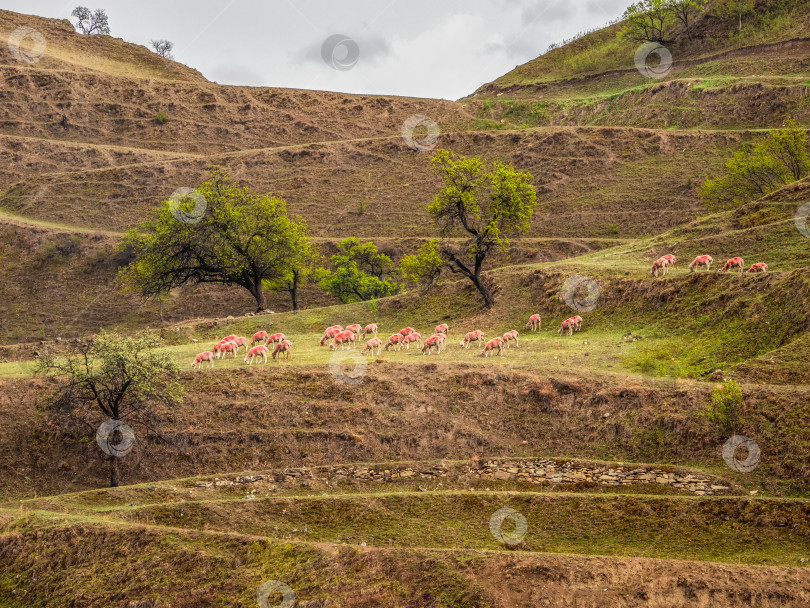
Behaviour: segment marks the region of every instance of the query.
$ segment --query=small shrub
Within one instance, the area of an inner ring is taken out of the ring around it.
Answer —
[[[744,402],[740,386],[733,380],[724,381],[722,386],[716,387],[709,402],[700,414],[701,417],[707,419],[719,429],[726,433],[732,433],[737,429],[740,423],[742,406]]]
[[[158,124],[162,125],[164,124],[168,121],[168,117],[163,111],[159,111],[155,118],[155,120]]]
[[[52,263],[60,263],[79,255],[81,251],[81,238],[76,235],[63,235],[57,235],[55,240],[44,244],[36,253],[34,257],[34,268],[41,269]]]

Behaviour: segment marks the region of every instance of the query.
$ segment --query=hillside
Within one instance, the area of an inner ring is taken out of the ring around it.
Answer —
[[[587,34],[561,47],[552,49],[479,89],[465,100],[481,121],[496,125],[519,126],[588,124],[661,128],[748,128],[774,126],[789,115],[807,124],[810,114],[807,89],[810,10],[805,2],[786,0],[757,0],[754,12],[746,17],[743,29],[738,31],[735,23],[718,15],[715,1],[708,4],[706,12],[694,17],[689,38],[679,24],[669,26],[668,34],[674,39],[664,45],[671,58],[654,78],[641,73],[633,62],[641,43],[623,36],[625,21]],[[650,68],[656,68],[654,54]]]
[[[147,608],[293,605],[270,581],[282,581],[300,608],[414,608],[810,606],[810,240],[793,217],[810,198],[810,177],[729,211],[708,211],[698,189],[739,148],[792,118],[810,128],[810,10],[804,1],[759,0],[742,32],[710,11],[695,24],[692,38],[673,41],[674,70],[661,81],[644,78],[633,65],[634,48],[612,25],[544,54],[458,101],[217,85],[193,69],[111,36],[80,36],[68,22],[0,11],[0,47],[17,26],[34,27],[49,43],[41,61],[29,65],[0,52],[0,530],[0,608],[100,607]],[[179,187],[195,187],[217,166],[254,191],[282,196],[327,258],[345,236],[372,240],[396,262],[438,234],[425,210],[441,185],[430,167],[431,152],[414,150],[402,139],[402,124],[419,113],[441,125],[438,146],[530,171],[539,203],[528,230],[485,266],[497,303],[487,310],[470,283],[449,275],[425,295],[411,291],[371,301],[343,305],[314,284],[303,287],[301,312],[292,314],[287,294],[269,294],[270,314],[258,314],[246,290],[203,284],[176,289],[162,304],[122,293],[114,279],[130,256],[118,246],[123,233],[146,219]],[[66,417],[52,400],[59,379],[35,373],[38,358],[89,343],[101,329],[128,334],[148,330],[161,339],[157,350],[179,364],[183,402],[172,408],[158,401],[148,427],[136,425],[132,450],[118,459],[123,487],[107,488],[111,464],[96,438],[98,421]],[[409,325],[427,337],[438,323],[450,324],[446,351],[426,357],[417,347],[368,356],[318,345],[325,326],[377,322],[381,339]],[[293,343],[292,357],[247,367],[241,354],[196,371],[188,363],[226,334],[251,337],[258,329],[284,333]],[[480,345],[462,349],[458,341],[473,328],[490,338],[516,328],[521,338],[499,357],[482,358]],[[706,415],[715,388],[730,378],[740,385],[741,398],[726,419]],[[718,273],[718,265],[737,255],[770,265],[765,274]],[[667,252],[678,260],[667,276],[651,277],[650,264]],[[712,271],[689,273],[688,262],[705,253],[714,256]],[[560,324],[575,313],[584,317],[581,332],[560,336]],[[726,446],[733,434],[752,440],[729,457]],[[571,295],[564,286],[577,275],[590,279]],[[543,316],[538,332],[525,328],[533,312]]]

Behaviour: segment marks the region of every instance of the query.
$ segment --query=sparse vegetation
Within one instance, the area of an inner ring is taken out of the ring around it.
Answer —
[[[159,111],[154,120],[158,123],[156,124],[162,125],[168,122],[168,116],[163,111]]]

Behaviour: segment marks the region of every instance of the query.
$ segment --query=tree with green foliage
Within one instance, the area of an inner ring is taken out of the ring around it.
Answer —
[[[508,234],[527,232],[536,204],[536,191],[530,174],[516,171],[511,164],[495,162],[490,171],[485,171],[485,161],[479,158],[459,156],[440,148],[431,161],[433,167],[442,177],[445,184],[428,208],[443,238],[439,245],[439,252],[449,270],[467,277],[475,285],[488,308],[494,304],[492,292],[481,276],[484,262],[489,254],[498,249],[506,252],[509,247]],[[467,233],[469,239],[463,247],[457,247],[446,238],[459,229]]]
[[[641,0],[627,7],[622,17],[628,22],[622,34],[631,40],[664,44],[670,43],[673,41],[666,38],[665,33],[675,16],[675,12],[672,0]]]
[[[802,179],[810,173],[810,159],[806,132],[790,120],[784,129],[773,130],[764,138],[755,144],[745,143],[726,164],[726,174],[718,178],[708,179],[701,187],[701,195],[709,208],[714,209],[733,208],[753,199],[760,198],[791,182]]]
[[[693,21],[696,16],[704,12],[709,0],[670,0],[670,4],[674,15],[677,19],[684,26],[684,30],[689,40],[692,40],[691,27]]]
[[[393,279],[393,263],[390,257],[380,252],[374,242],[361,242],[354,236],[339,242],[338,253],[330,257],[335,270],[320,269],[317,276],[321,287],[344,303],[372,300],[395,294],[399,291],[399,286]]]
[[[134,337],[102,332],[90,342],[76,347],[66,354],[57,355],[47,352],[40,357],[35,368],[36,373],[53,377],[58,381],[58,387],[50,400],[51,410],[61,425],[66,426],[77,423],[96,434],[99,414],[113,421],[120,422],[130,427],[139,426],[150,432],[160,435],[156,430],[161,406],[174,407],[182,401],[182,386],[178,383],[179,371],[177,364],[167,352],[157,350],[160,340],[148,332]],[[111,487],[118,486],[120,481],[119,456],[114,452],[108,454]],[[120,445],[122,440],[118,426],[106,440],[111,446]]]
[[[810,173],[810,153],[808,149],[808,140],[806,131],[798,126],[793,119],[789,119],[784,129],[772,130],[762,143],[763,152],[772,159],[779,179],[784,183],[789,183],[802,179]]]
[[[249,189],[236,186],[224,170],[214,168],[209,179],[192,192],[168,199],[157,212],[157,217],[128,232],[122,242],[122,248],[131,248],[134,260],[118,274],[121,284],[147,298],[165,294],[184,284],[215,283],[240,286],[249,291],[256,301],[258,312],[266,307],[264,288],[266,282],[274,283],[289,276],[301,261],[303,227],[288,217],[285,200],[277,197],[253,194]]]
[[[430,240],[429,242],[421,246],[416,254],[404,256],[400,264],[399,271],[404,281],[420,287],[422,294],[426,293],[437,283],[446,264],[441,255],[438,241]]]
[[[94,35],[98,34],[107,35],[111,33],[108,17],[104,9],[98,9],[92,12],[89,8],[82,6],[77,6],[70,15],[78,19],[74,26],[85,35]]]
[[[720,16],[725,17],[732,17],[738,19],[739,25],[739,30],[742,30],[742,20],[743,16],[753,11],[755,7],[755,0],[717,0],[715,4],[715,9]]]
[[[290,222],[288,239],[286,239],[289,258],[289,268],[285,275],[264,281],[265,288],[274,292],[284,291],[289,293],[293,312],[297,312],[299,308],[299,290],[301,286],[311,281],[315,277],[316,266],[322,258],[315,248],[307,241],[305,220],[297,217],[294,222]]]

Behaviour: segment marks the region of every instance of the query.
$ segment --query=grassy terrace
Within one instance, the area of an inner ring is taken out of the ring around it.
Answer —
[[[512,508],[526,517],[528,528],[522,543],[514,548],[520,551],[642,557],[653,553],[659,558],[716,561],[770,565],[801,565],[800,559],[810,550],[808,523],[810,501],[728,497],[718,498],[508,491],[442,490],[417,492],[394,491],[320,496],[296,495],[283,497],[252,495],[250,499],[176,501],[168,504],[125,506],[67,514],[50,511],[23,511],[24,519],[67,523],[148,524],[153,530],[180,529],[228,532],[279,540],[414,548],[496,550],[504,548],[488,529],[491,515],[501,508]],[[503,533],[514,531],[514,523],[505,523]]]
[[[184,369],[198,352],[206,349],[228,332],[249,337],[260,329],[284,332],[294,345],[292,359],[267,363],[273,366],[355,366],[360,360],[357,348],[333,353],[318,344],[324,326],[339,324],[378,322],[382,340],[406,326],[413,326],[426,338],[437,324],[448,320],[452,328],[445,353],[425,358],[417,347],[363,359],[363,365],[379,365],[382,361],[420,363],[436,359],[445,362],[506,366],[524,370],[542,369],[550,373],[575,370],[603,373],[627,373],[666,377],[698,377],[702,370],[732,366],[779,349],[797,336],[808,300],[797,296],[810,288],[805,270],[810,264],[809,240],[797,231],[792,218],[795,202],[775,200],[751,204],[748,209],[707,216],[663,235],[644,239],[615,240],[616,245],[560,262],[505,267],[491,273],[494,280],[513,295],[488,312],[481,312],[476,295],[462,282],[450,283],[436,293],[420,300],[412,292],[378,301],[305,310],[298,314],[286,313],[228,320],[217,330],[205,323],[179,326],[167,332],[167,347]],[[591,276],[596,308],[585,312],[583,330],[570,337],[556,335],[560,322],[575,312],[564,304],[561,290],[568,276]],[[466,351],[457,344],[466,331],[479,328],[490,338],[516,328],[521,334],[520,347],[507,349],[503,357],[481,361],[477,344]],[[766,261],[772,271],[765,275],[716,274],[725,259],[743,253],[747,262]],[[649,277],[650,260],[666,251],[676,252],[679,262],[666,278]],[[688,273],[687,264],[694,256],[709,252],[716,260],[711,273]],[[0,376],[17,377],[30,375],[31,362],[0,363]],[[544,319],[542,331],[533,334],[524,328],[527,317],[540,311]],[[218,369],[244,366],[243,355],[215,362]],[[634,342],[621,340],[628,331],[644,339]],[[520,245],[530,247],[535,238]],[[756,311],[741,315],[736,310]]]

